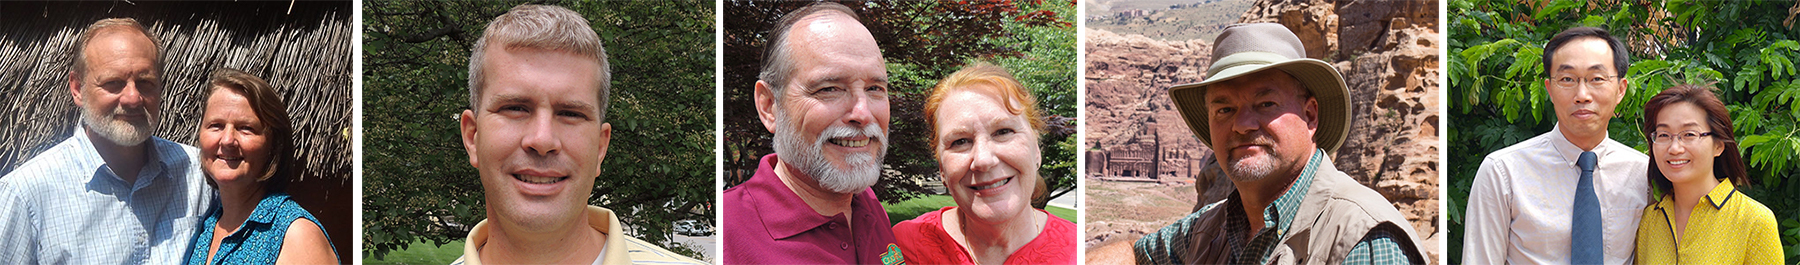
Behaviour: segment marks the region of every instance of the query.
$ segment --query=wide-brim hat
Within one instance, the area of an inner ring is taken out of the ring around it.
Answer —
[[[1169,89],[1169,94],[1182,117],[1202,143],[1212,148],[1205,96],[1206,89],[1209,85],[1269,69],[1276,69],[1286,72],[1302,84],[1318,102],[1318,127],[1312,138],[1319,148],[1334,154],[1336,149],[1341,146],[1347,134],[1350,118],[1348,89],[1340,73],[1329,62],[1305,57],[1305,48],[1297,36],[1281,24],[1267,23],[1229,25],[1217,38],[1212,54],[1213,62],[1209,68],[1206,79],[1198,83],[1177,85]]]

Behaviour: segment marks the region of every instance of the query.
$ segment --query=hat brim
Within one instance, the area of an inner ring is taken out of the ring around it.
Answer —
[[[1212,148],[1205,96],[1206,86],[1268,69],[1279,69],[1291,75],[1305,87],[1317,101],[1319,109],[1318,127],[1312,138],[1318,147],[1332,154],[1341,146],[1347,135],[1351,115],[1347,96],[1348,90],[1341,74],[1327,62],[1311,58],[1291,59],[1279,59],[1278,55],[1269,54],[1263,55],[1248,53],[1228,56],[1219,60],[1214,67],[1225,67],[1201,82],[1174,86],[1169,89],[1169,94],[1182,117],[1202,143]],[[1276,56],[1272,61],[1267,56]]]

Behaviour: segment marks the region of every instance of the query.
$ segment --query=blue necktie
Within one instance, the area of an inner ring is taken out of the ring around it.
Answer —
[[[1596,154],[1590,151],[1581,153],[1577,165],[1581,171],[1578,185],[1574,198],[1571,231],[1571,264],[1599,264],[1603,262],[1602,218],[1593,182],[1593,174],[1597,161]]]

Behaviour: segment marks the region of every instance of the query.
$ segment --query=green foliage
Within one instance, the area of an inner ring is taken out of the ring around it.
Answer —
[[[488,22],[520,2],[452,2],[370,1],[364,4],[364,79],[365,141],[364,247],[376,260],[419,241],[440,245],[463,239],[474,224],[486,218],[482,185],[461,143],[457,115],[468,107],[467,72],[469,52]],[[546,2],[580,12],[601,37],[613,72],[612,93],[606,122],[613,125],[612,139],[589,203],[614,210],[631,235],[685,255],[705,259],[701,252],[671,243],[673,221],[697,220],[710,225],[714,219],[713,203],[715,162],[712,150],[714,118],[714,10],[711,2],[655,1]]]
[[[1073,1],[1041,1],[991,2],[955,1],[877,1],[844,3],[856,10],[881,47],[889,76],[890,141],[885,165],[901,174],[887,174],[876,184],[875,191],[884,202],[894,203],[921,196],[926,191],[917,181],[934,177],[939,169],[927,142],[931,129],[924,124],[923,101],[937,81],[972,61],[985,60],[1006,68],[1034,93],[1049,125],[1040,144],[1045,158],[1039,173],[1045,177],[1052,196],[1075,190],[1075,149],[1073,144],[1075,108],[1075,37]],[[750,179],[761,156],[771,153],[771,135],[755,114],[752,93],[769,28],[781,16],[810,2],[758,2],[732,1],[725,3],[725,70],[725,186],[729,188]],[[1042,208],[1044,200],[1033,204]]]
[[[1546,78],[1541,61],[1545,42],[1563,29],[1579,26],[1604,27],[1629,45],[1632,61],[1625,77],[1630,87],[1609,127],[1610,138],[1645,151],[1649,148],[1638,130],[1643,118],[1642,107],[1649,98],[1664,89],[1682,84],[1711,84],[1731,112],[1734,129],[1755,184],[1742,190],[1771,208],[1782,222],[1782,238],[1790,263],[1800,261],[1800,221],[1800,187],[1794,154],[1800,151],[1800,130],[1795,117],[1800,115],[1800,90],[1794,58],[1800,58],[1800,31],[1783,23],[1792,2],[1670,0],[1628,5],[1594,4],[1568,0],[1542,1],[1452,0],[1448,5],[1450,92],[1453,125],[1448,134],[1449,145],[1447,215],[1451,231],[1446,252],[1450,264],[1462,263],[1463,218],[1473,175],[1486,154],[1545,132],[1555,125],[1554,109],[1543,86]]]

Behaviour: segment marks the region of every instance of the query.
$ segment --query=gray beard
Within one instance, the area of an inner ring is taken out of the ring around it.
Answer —
[[[1233,182],[1250,182],[1264,179],[1273,174],[1274,169],[1274,165],[1278,160],[1272,153],[1259,157],[1246,157],[1230,162],[1229,166],[1222,168],[1227,171],[1227,175]],[[1266,160],[1259,163],[1249,160]]]
[[[824,130],[810,146],[804,145],[796,126],[792,126],[785,114],[778,112],[775,116],[778,125],[773,143],[777,155],[793,167],[817,181],[821,187],[835,193],[850,194],[859,192],[872,186],[878,181],[887,145],[885,131],[878,126],[870,124],[860,130],[851,127],[833,126]],[[876,156],[865,153],[850,154],[843,158],[853,168],[846,170],[837,168],[821,154],[824,146],[832,138],[856,136],[864,134],[880,144]]]
[[[110,111],[99,111],[85,107],[80,110],[82,123],[91,131],[108,141],[121,146],[137,146],[146,141],[157,128],[159,118],[154,115],[149,115],[147,110],[137,110],[146,114],[146,124],[135,124],[130,121],[123,121],[115,120],[115,116],[126,111],[122,106]],[[92,103],[86,105],[92,106]]]

